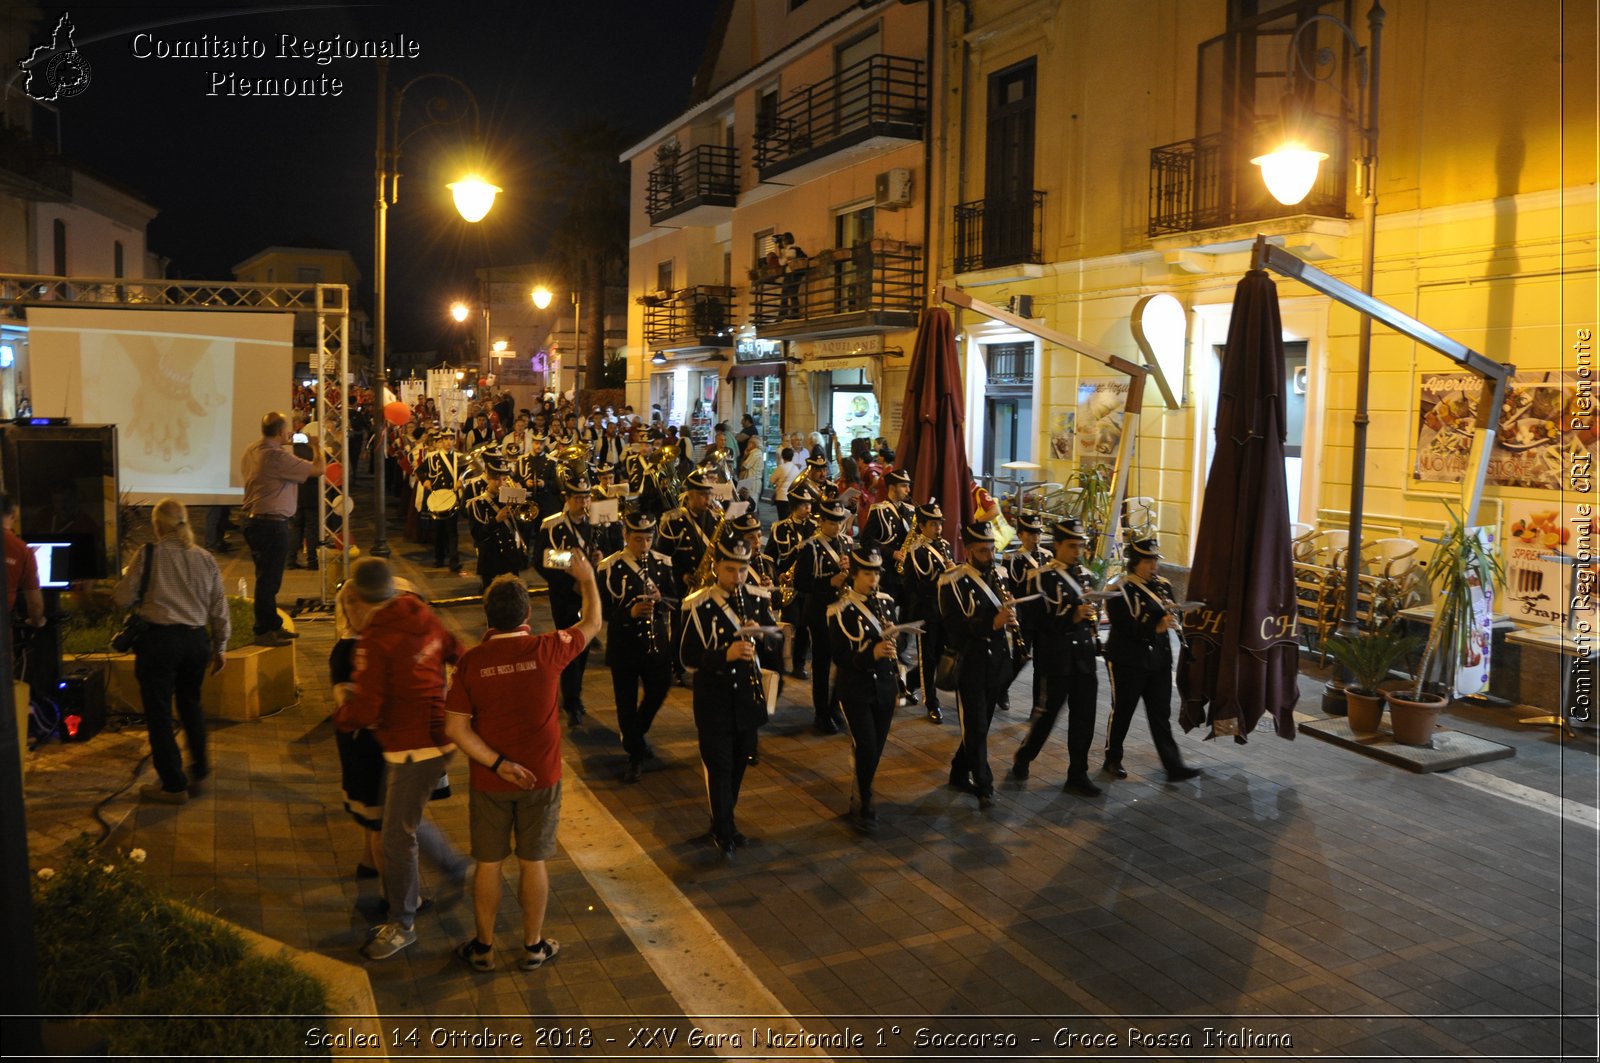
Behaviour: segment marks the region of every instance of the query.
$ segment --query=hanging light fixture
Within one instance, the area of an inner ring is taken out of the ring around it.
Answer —
[[[478,174],[470,174],[447,186],[451,190],[457,210],[466,221],[474,223],[485,217],[491,208],[496,196],[503,189],[486,181]]]

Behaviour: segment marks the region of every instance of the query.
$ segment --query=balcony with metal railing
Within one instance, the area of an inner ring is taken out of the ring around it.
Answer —
[[[954,210],[956,240],[954,270],[959,274],[1021,264],[1039,264],[1043,262],[1043,212],[1045,193],[1039,189],[1013,196],[988,198],[959,205]]]
[[[803,266],[786,271],[760,270],[752,272],[753,320],[763,338],[798,338],[845,333],[875,328],[914,328],[922,302],[922,248],[900,246],[897,241],[877,239],[848,248],[825,251],[803,260]]]
[[[816,84],[801,87],[779,103],[775,116],[755,134],[755,165],[762,182],[784,174],[790,182],[808,179],[856,161],[859,156],[922,140],[927,110],[926,65],[919,59],[879,54],[863,60]]]
[[[638,301],[644,306],[644,339],[650,349],[672,351],[702,349],[731,348],[734,343],[734,292],[730,287],[702,285],[641,296]]]
[[[669,220],[679,225],[716,225],[728,220],[737,199],[737,169],[735,148],[704,143],[677,155],[658,153],[656,166],[649,172],[646,205],[652,224],[660,224]]]
[[[1311,193],[1297,206],[1285,206],[1270,197],[1256,167],[1249,161],[1258,146],[1266,145],[1281,127],[1277,117],[1246,126],[1243,136],[1232,133],[1209,134],[1151,149],[1148,235],[1153,238],[1302,215],[1340,219],[1347,218],[1347,178],[1350,168],[1349,147],[1342,120],[1337,116],[1319,115],[1317,125],[1318,141],[1331,156],[1323,162]]]

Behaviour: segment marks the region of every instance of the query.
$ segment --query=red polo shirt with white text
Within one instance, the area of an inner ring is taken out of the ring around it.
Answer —
[[[560,673],[582,650],[586,640],[577,627],[534,636],[525,627],[509,632],[490,631],[480,645],[466,652],[459,661],[446,699],[446,711],[471,716],[474,731],[496,752],[536,773],[535,789],[552,787],[559,781],[561,769],[559,716],[557,710]],[[501,778],[476,761],[471,765],[471,787],[483,791],[516,792],[522,788]]]

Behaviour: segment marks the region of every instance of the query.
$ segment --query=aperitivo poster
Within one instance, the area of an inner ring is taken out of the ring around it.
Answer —
[[[1575,459],[1586,456],[1592,463],[1596,446],[1595,418],[1574,415],[1578,391],[1576,374],[1553,372],[1519,373],[1512,378],[1499,416],[1496,440],[1489,457],[1487,485],[1560,491]],[[1475,422],[1481,379],[1472,373],[1427,374],[1422,376],[1414,480],[1431,483],[1459,483],[1464,475]]]

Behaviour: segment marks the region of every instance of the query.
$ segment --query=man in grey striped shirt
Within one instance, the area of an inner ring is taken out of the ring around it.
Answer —
[[[323,475],[326,467],[322,460],[308,461],[292,453],[290,422],[283,413],[274,411],[262,417],[262,438],[248,448],[241,459],[244,478],[243,514],[245,518],[244,535],[256,567],[254,632],[256,644],[272,646],[285,644],[297,634],[285,631],[277,611],[276,600],[290,552],[290,522],[298,508],[298,486],[311,477]]]

